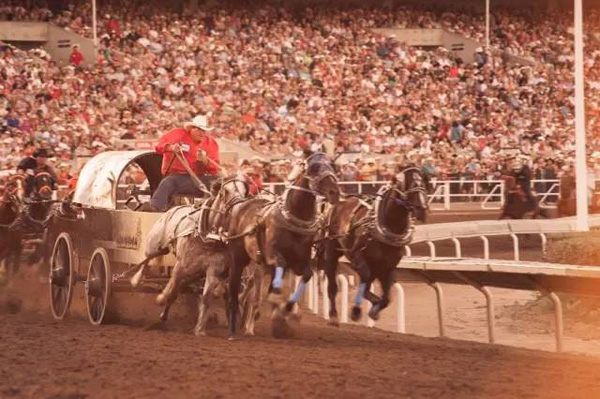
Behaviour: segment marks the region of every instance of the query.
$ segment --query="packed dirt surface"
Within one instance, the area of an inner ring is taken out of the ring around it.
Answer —
[[[294,324],[295,336],[281,341],[271,338],[266,320],[258,323],[256,337],[227,342],[225,327],[210,330],[210,337],[197,338],[189,332],[192,326],[170,326],[167,331],[145,331],[136,327],[109,325],[96,328],[77,318],[54,322],[49,316],[26,312],[14,315],[5,313],[0,316],[0,398],[66,399],[99,398],[186,398],[243,396],[248,397],[482,397],[490,398],[527,397],[552,398],[600,398],[600,360],[460,341],[399,335],[357,326],[330,327],[312,316],[305,316],[300,324]]]
[[[48,307],[47,280],[29,268],[29,273],[13,283],[10,291],[0,289],[0,398],[71,399],[98,398],[154,398],[277,397],[281,398],[312,397],[397,397],[550,398],[600,398],[600,357],[562,354],[472,342],[410,335],[417,334],[432,337],[438,334],[434,292],[424,284],[406,284],[407,334],[399,334],[357,325],[327,326],[324,320],[304,311],[301,323],[290,322],[295,334],[287,339],[272,339],[266,307],[257,325],[255,337],[242,337],[232,342],[226,340],[227,331],[223,323],[209,330],[209,337],[197,338],[192,334],[193,318],[170,320],[165,330],[146,331],[142,326],[117,324],[94,327],[88,324],[81,302],[83,284],[78,284],[74,293],[73,314],[62,321],[53,321]],[[497,337],[500,344],[518,345],[547,350],[553,350],[552,318],[529,323],[530,314],[552,314],[550,309],[529,309],[522,305],[536,298],[530,293],[504,290],[497,293]],[[446,315],[448,337],[486,342],[484,299],[475,289],[461,286],[444,286],[447,302]],[[522,259],[540,260],[538,238],[532,237],[522,246]],[[506,239],[492,244],[494,258],[511,258],[512,243]],[[464,241],[463,256],[481,256],[481,240]],[[393,303],[376,326],[393,330],[396,321]],[[452,255],[453,243],[439,243],[438,256]],[[566,336],[565,349],[596,355],[594,351],[576,347]],[[427,254],[428,247],[414,246],[414,255]],[[144,302],[152,304],[153,296],[145,295]],[[160,309],[152,307],[157,316]]]
[[[559,296],[563,304],[566,325],[565,326],[566,333],[597,344],[600,349],[600,299],[596,298],[579,297],[572,295],[566,295],[560,294]],[[525,305],[518,305],[506,306],[503,310],[503,315],[516,322],[526,322],[528,326],[532,327],[538,330],[547,330],[553,328],[554,320],[553,306],[550,300],[546,297],[540,297],[527,302]],[[596,354],[600,357],[600,350]]]

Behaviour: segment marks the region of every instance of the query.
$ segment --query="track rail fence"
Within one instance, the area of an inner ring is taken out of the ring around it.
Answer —
[[[471,203],[479,203],[482,210],[498,210],[503,206],[505,195],[505,184],[503,180],[469,180],[465,179],[447,180],[432,179],[428,196],[428,204],[432,210],[450,210],[458,204]],[[542,207],[548,209],[556,208],[556,203],[559,197],[560,185],[560,180],[532,180],[532,188],[534,193],[539,199]],[[389,181],[340,181],[341,188],[345,193],[360,194],[374,194]],[[265,183],[263,187],[276,194],[282,194],[285,188],[286,183]],[[58,198],[64,197],[68,191],[66,185],[59,185],[57,194]],[[125,189],[131,186],[130,184],[119,184],[120,189]],[[600,193],[600,180],[596,180],[597,192]]]

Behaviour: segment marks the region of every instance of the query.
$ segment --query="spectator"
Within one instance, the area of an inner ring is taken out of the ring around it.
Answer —
[[[79,45],[75,43],[72,47],[72,51],[70,55],[69,60],[72,65],[76,67],[79,67],[83,61],[84,60],[84,56],[83,55],[79,49]]]

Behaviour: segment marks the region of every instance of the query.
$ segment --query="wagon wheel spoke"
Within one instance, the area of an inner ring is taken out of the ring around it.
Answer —
[[[54,269],[65,269],[65,263],[66,265],[65,258],[65,246],[61,240],[61,245],[59,245],[57,252],[56,262],[55,262],[57,267]]]
[[[55,286],[53,290],[53,297],[52,299],[54,304],[56,308],[59,308],[59,302],[58,302],[61,296],[61,289],[57,286]]]
[[[104,304],[103,300],[101,298],[97,298],[95,302],[95,307],[94,305],[95,311],[95,319],[99,321],[102,315]]]
[[[64,307],[68,301],[68,288],[63,287],[60,291],[61,293],[61,302],[63,309]]]
[[[89,300],[91,301],[90,306],[90,313],[92,320],[97,321],[98,319],[98,314],[97,307],[98,299],[94,297],[93,297]]]

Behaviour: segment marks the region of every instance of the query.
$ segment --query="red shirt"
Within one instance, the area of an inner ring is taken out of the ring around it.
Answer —
[[[83,60],[84,58],[81,52],[77,51],[73,51],[71,54],[69,59],[72,64],[76,66],[79,66]]]
[[[217,142],[213,139],[205,135],[201,142],[194,141],[189,133],[183,128],[175,128],[161,137],[156,147],[156,152],[160,154],[164,154],[161,171],[163,175],[188,174],[184,167],[171,151],[165,151],[166,145],[179,143],[183,147],[183,152],[191,168],[198,176],[209,175],[217,175],[219,169],[217,165],[219,164],[219,148]],[[206,156],[214,162],[209,161],[207,165],[200,164],[196,159],[196,154],[198,149],[202,149],[206,152]]]

